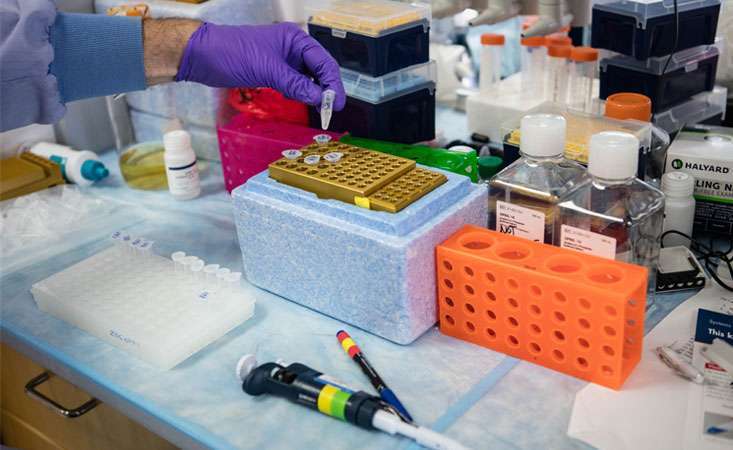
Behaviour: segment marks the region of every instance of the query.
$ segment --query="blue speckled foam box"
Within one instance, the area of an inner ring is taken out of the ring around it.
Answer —
[[[366,210],[340,201],[318,199],[315,194],[275,182],[264,171],[233,191],[235,217],[246,277],[253,284],[288,299],[400,344],[409,344],[436,323],[435,247],[465,224],[485,225],[487,218],[487,191],[485,186],[472,184],[467,177],[443,172],[448,178],[447,182],[415,203],[396,214]]]

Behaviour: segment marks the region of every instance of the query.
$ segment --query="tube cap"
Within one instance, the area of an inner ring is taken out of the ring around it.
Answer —
[[[505,36],[501,34],[486,33],[481,35],[481,45],[505,45]]]
[[[664,174],[661,180],[661,188],[664,193],[671,197],[688,197],[693,195],[695,185],[695,181],[693,176],[687,173],[679,171],[669,172]]]
[[[523,117],[521,121],[520,130],[520,150],[522,154],[530,156],[541,157],[559,156],[563,154],[565,149],[566,133],[567,124],[565,118],[559,115],[545,114],[532,114]]]
[[[591,47],[572,47],[570,51],[570,60],[578,62],[590,62],[598,60],[599,55],[599,51]]]
[[[81,169],[81,173],[82,177],[88,180],[94,181],[98,181],[108,176],[109,172],[107,168],[100,161],[92,160],[86,160],[82,165]]]
[[[503,163],[503,159],[497,156],[483,156],[478,158],[478,169],[480,177],[485,180],[489,179],[498,173]]]
[[[556,45],[563,46],[572,46],[572,39],[566,35],[558,34],[553,34],[545,37],[545,42],[548,47]]]
[[[534,36],[532,37],[527,37],[521,38],[520,42],[522,46],[526,46],[535,47],[544,46],[545,44],[545,37],[543,36]]]
[[[167,133],[163,136],[164,146],[166,151],[178,152],[187,151],[191,149],[191,139],[190,135],[187,131],[183,130],[175,130]]]
[[[633,119],[648,122],[651,120],[651,116],[652,106],[650,98],[641,94],[633,93],[617,93],[609,96],[606,101],[605,116],[611,118],[622,120]]]
[[[588,172],[592,175],[601,178],[612,180],[622,180],[636,176],[638,165],[639,141],[634,135],[624,132],[606,131],[591,136],[588,163]]]
[[[552,45],[547,47],[547,51],[549,56],[553,57],[562,58],[568,58],[570,55],[572,47],[568,46],[558,45]]]

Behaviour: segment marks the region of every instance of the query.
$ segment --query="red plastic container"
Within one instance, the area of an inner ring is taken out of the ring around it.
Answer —
[[[229,192],[243,184],[251,177],[267,169],[269,164],[282,157],[282,151],[288,149],[298,149],[312,143],[314,135],[327,134],[337,141],[344,133],[337,133],[319,130],[291,123],[260,121],[249,118],[240,114],[234,117],[228,124],[217,126],[219,146],[226,187]]]

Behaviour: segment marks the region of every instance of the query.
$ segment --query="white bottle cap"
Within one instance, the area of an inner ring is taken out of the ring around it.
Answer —
[[[532,114],[522,117],[520,131],[521,135],[520,150],[522,154],[534,157],[546,157],[559,156],[563,154],[565,149],[566,133],[567,126],[565,118],[559,115],[545,114]]]
[[[175,130],[165,134],[163,137],[165,151],[178,153],[181,152],[186,152],[191,150],[191,138],[189,133],[184,130]]]
[[[248,354],[241,357],[237,363],[235,371],[237,379],[243,381],[257,366],[257,361],[255,356],[251,354]]]
[[[662,191],[667,195],[671,197],[688,197],[693,195],[695,184],[694,176],[684,172],[677,171],[675,172],[670,172],[663,175],[661,182]]]
[[[588,172],[596,177],[612,180],[622,180],[636,176],[638,167],[639,140],[631,134],[622,132],[608,131],[591,135],[588,163]]]

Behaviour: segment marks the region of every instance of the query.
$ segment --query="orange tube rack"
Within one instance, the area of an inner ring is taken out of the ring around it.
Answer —
[[[643,267],[583,254],[575,251],[534,242],[474,226],[465,226],[437,248],[437,270],[439,325],[442,333],[464,340],[580,378],[618,390],[641,358],[646,298],[647,270]]]

